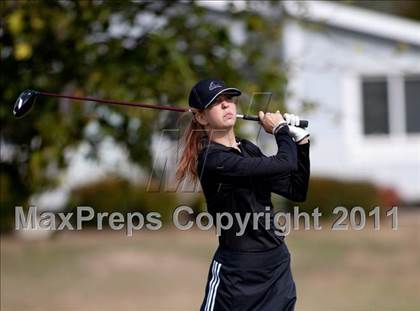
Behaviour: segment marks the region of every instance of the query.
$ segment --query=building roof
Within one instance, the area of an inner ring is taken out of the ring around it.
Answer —
[[[336,3],[329,1],[324,1],[304,0],[302,1],[288,0],[281,2],[285,10],[286,14],[295,18],[321,23],[357,32],[364,33],[396,41],[420,46],[420,23],[415,21],[388,14],[380,13],[370,10]],[[216,11],[225,11],[231,6],[234,11],[241,11],[247,9],[247,3],[243,0],[219,0],[215,1],[202,1],[196,2],[200,5]],[[260,8],[256,5],[250,6],[260,13],[268,12],[266,3],[260,1]]]
[[[312,1],[284,1],[283,3],[287,14],[297,18],[301,18],[309,21],[318,22],[333,26],[358,32],[364,33],[401,42],[408,43],[420,46],[420,23],[414,21],[388,14],[380,13],[374,11],[351,6],[338,4],[328,1]]]

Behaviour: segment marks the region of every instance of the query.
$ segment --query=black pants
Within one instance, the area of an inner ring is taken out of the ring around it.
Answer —
[[[282,245],[273,249],[262,252],[237,252],[223,249],[220,247],[216,250],[209,269],[208,278],[205,291],[205,296],[199,311],[293,311],[296,303],[296,289],[290,267],[290,254],[285,243]]]

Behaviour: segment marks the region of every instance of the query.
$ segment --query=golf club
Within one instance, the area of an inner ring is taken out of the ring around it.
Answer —
[[[53,97],[64,98],[75,100],[90,101],[108,104],[121,105],[136,107],[148,108],[166,110],[176,111],[181,112],[190,112],[194,113],[196,109],[157,105],[137,103],[115,100],[110,100],[98,99],[90,97],[85,97],[73,96],[61,94],[50,93],[32,90],[24,90],[19,96],[14,105],[13,110],[13,115],[17,118],[23,117],[25,115],[29,112],[35,103],[38,97],[43,96]],[[254,115],[236,114],[237,118],[254,121],[260,121],[259,117]],[[300,120],[300,125],[298,126],[304,128],[308,127],[308,120]]]

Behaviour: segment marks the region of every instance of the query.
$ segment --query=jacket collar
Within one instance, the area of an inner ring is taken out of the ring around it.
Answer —
[[[229,147],[215,141],[211,140],[210,140],[206,137],[207,138],[203,138],[204,142],[204,148],[209,148],[212,150],[216,150],[214,149],[220,150],[224,150],[228,151],[233,150],[236,152],[240,152],[238,150],[232,147]],[[245,144],[245,140],[239,137],[235,136],[235,138],[236,142],[242,146],[246,145]]]

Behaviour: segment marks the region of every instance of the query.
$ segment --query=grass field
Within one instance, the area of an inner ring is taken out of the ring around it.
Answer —
[[[167,229],[156,232],[136,231],[133,237],[126,237],[124,232],[74,232],[60,233],[52,239],[43,241],[23,241],[11,236],[3,236],[1,240],[1,310],[33,311],[66,310],[147,310],[179,311],[198,310],[203,296],[209,263],[216,247],[216,237],[212,231],[183,231]],[[389,223],[382,223],[381,231],[374,231],[370,225],[363,231],[329,231],[327,222],[323,224],[324,229],[320,231],[294,231],[286,239],[292,255],[292,267],[298,293],[297,310],[353,310],[387,310],[410,311],[419,310],[420,302],[420,213],[399,214],[399,230],[392,231]]]

